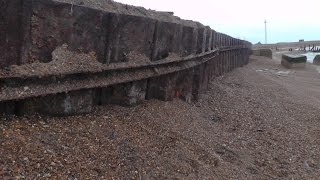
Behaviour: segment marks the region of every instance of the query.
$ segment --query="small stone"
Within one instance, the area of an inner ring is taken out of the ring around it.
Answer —
[[[14,178],[16,179],[18,180],[19,179],[25,179],[25,176],[19,175]]]
[[[45,178],[51,177],[51,174],[50,173],[46,173],[42,176]]]
[[[216,122],[220,122],[222,120],[221,117],[217,116],[218,115],[214,115],[211,117],[211,121]]]

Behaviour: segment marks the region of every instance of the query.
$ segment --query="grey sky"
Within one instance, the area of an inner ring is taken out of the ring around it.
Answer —
[[[320,16],[319,12],[320,2],[319,0],[269,0],[267,1],[253,0],[172,0],[116,0],[116,1],[152,9],[166,11],[173,11],[178,16],[182,18],[198,21],[218,31],[243,39],[248,40],[254,43],[259,41],[264,42],[264,20],[268,20],[268,42],[298,41],[299,39],[312,40],[320,40],[320,23],[318,23]]]

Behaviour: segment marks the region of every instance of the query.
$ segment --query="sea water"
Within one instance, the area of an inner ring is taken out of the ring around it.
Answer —
[[[308,52],[304,54],[301,55],[305,55],[307,57],[307,61],[311,63],[312,63],[316,55],[320,55],[320,52]]]

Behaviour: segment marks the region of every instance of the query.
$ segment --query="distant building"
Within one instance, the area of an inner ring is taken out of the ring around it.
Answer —
[[[300,39],[299,42],[304,42],[304,39]]]

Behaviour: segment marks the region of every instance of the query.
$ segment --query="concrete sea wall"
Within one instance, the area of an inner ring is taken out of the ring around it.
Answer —
[[[0,101],[0,112],[4,114],[26,114],[38,112],[55,115],[66,115],[90,112],[93,106],[110,103],[128,106],[136,105],[147,99],[157,99],[168,101],[174,98],[180,98],[190,102],[198,99],[202,92],[206,90],[211,79],[247,64],[251,46],[249,42],[243,41],[215,31],[208,27],[196,22],[184,20],[174,16],[168,12],[158,12],[112,2],[102,1],[97,5],[87,0],[74,2],[67,0],[0,0],[0,69],[0,86],[1,90]],[[53,56],[56,48],[67,45],[67,51],[76,54],[93,54],[92,62],[88,63],[73,56],[76,66],[68,61],[69,57],[64,57],[62,62],[55,62]],[[55,70],[61,66],[60,71]]]

